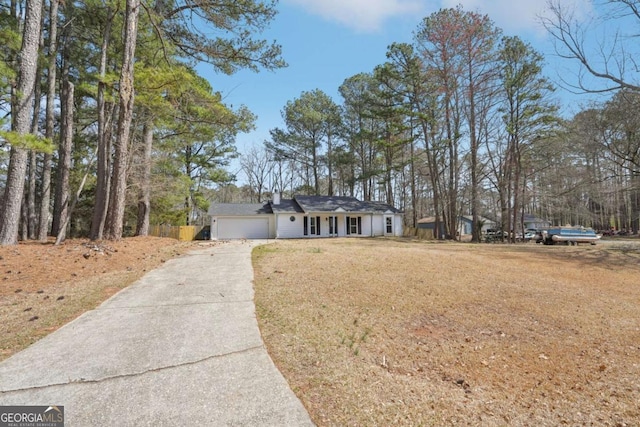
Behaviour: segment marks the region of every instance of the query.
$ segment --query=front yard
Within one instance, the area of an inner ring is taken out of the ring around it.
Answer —
[[[260,327],[271,356],[319,426],[374,425],[528,425],[545,426],[570,425],[637,425],[640,421],[640,252],[639,248],[598,246],[484,245],[427,243],[404,240],[368,239],[281,240],[254,250],[256,305]]]

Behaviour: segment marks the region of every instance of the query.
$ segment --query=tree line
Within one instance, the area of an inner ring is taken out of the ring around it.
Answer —
[[[126,234],[147,235],[150,223],[189,224],[203,220],[209,201],[264,201],[276,187],[286,195],[303,194],[347,195],[390,202],[404,211],[409,227],[427,215],[434,218],[437,237],[455,238],[460,215],[473,217],[475,242],[484,218],[499,219],[503,230],[522,232],[524,214],[532,214],[555,223],[638,230],[640,150],[637,115],[638,91],[628,47],[634,40],[615,36],[610,45],[600,44],[599,58],[591,58],[582,37],[590,32],[559,3],[549,2],[551,16],[543,21],[560,55],[581,64],[584,73],[573,83],[578,91],[610,91],[607,102],[591,105],[569,119],[560,116],[553,83],[543,73],[544,57],[521,38],[506,36],[487,16],[457,8],[442,9],[424,18],[416,29],[411,43],[395,43],[388,47],[386,61],[373,69],[347,78],[339,88],[340,104],[319,89],[306,91],[282,107],[283,127],[272,129],[269,140],[240,157],[248,184],[237,188],[228,163],[239,155],[234,144],[237,133],[251,131],[256,117],[244,106],[232,108],[195,69],[199,63],[218,73],[232,74],[240,69],[273,70],[286,66],[279,45],[258,38],[276,15],[276,1],[230,0],[191,2],[185,0],[60,2],[56,0],[0,0],[0,230],[0,244],[14,244],[19,239],[64,240],[68,233],[99,239],[117,239]],[[640,18],[632,4],[621,0],[608,2],[607,20]],[[595,80],[609,84],[589,87]]]
[[[405,211],[407,225],[415,228],[420,217],[433,217],[438,238],[455,238],[462,214],[473,217],[473,241],[480,241],[480,228],[486,218],[498,221],[503,231],[512,231],[511,238],[524,233],[524,216],[532,215],[558,225],[567,224],[638,231],[640,212],[640,151],[637,88],[625,83],[620,73],[607,80],[617,82],[607,103],[590,105],[568,120],[560,116],[555,85],[543,74],[544,57],[519,37],[505,36],[487,16],[459,8],[441,9],[422,20],[414,34],[412,43],[396,43],[389,46],[384,63],[367,72],[348,77],[339,88],[340,104],[319,89],[304,92],[282,108],[284,127],[271,130],[271,138],[242,157],[242,167],[249,180],[244,196],[259,201],[270,196],[269,189],[277,188],[290,195],[297,193],[356,196],[366,200],[378,199],[394,205]],[[552,17],[544,23],[561,48],[581,32],[575,21],[566,21],[566,10],[551,2]],[[589,65],[587,57],[579,60]]]
[[[55,0],[1,0],[0,5],[0,158],[0,244],[15,244],[19,238],[45,240],[52,235],[62,242],[69,231],[96,239],[120,239],[124,233],[146,235],[150,221],[190,223],[195,217],[194,212],[206,202],[202,191],[213,183],[232,179],[225,167],[237,153],[234,144],[236,134],[252,130],[255,117],[246,107],[233,108],[223,103],[221,94],[193,70],[202,63],[215,72],[231,74],[241,69],[275,69],[285,66],[280,46],[258,38],[276,15],[276,2],[253,0],[223,0],[194,2],[183,0],[97,0],[62,2]]]

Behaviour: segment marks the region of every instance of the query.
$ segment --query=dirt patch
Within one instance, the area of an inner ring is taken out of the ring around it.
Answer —
[[[75,239],[67,240],[64,244],[56,246],[51,242],[47,243],[28,242],[13,246],[0,247],[0,361],[24,348],[88,310],[93,308],[152,269],[173,257],[178,256],[193,247],[193,243],[179,242],[170,238],[136,237],[114,242],[93,242]]]
[[[282,241],[255,249],[254,255],[256,303],[261,330],[270,354],[319,426],[372,425],[634,425],[640,420],[640,255],[639,246],[620,248],[606,246],[550,247],[527,245],[434,244],[378,239],[330,239],[309,241]]]

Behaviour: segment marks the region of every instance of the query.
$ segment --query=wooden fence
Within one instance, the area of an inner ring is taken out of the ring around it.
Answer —
[[[159,225],[150,226],[149,234],[158,237],[168,237],[183,241],[190,241],[198,239],[208,239],[208,227],[198,226],[181,226]]]

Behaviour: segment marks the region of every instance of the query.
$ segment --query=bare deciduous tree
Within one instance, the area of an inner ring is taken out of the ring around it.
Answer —
[[[258,203],[262,202],[263,192],[274,190],[273,188],[267,188],[267,182],[273,168],[273,163],[270,157],[270,152],[264,148],[253,147],[245,155],[241,157],[241,167],[248,179],[252,201]]]
[[[567,86],[582,92],[603,92],[624,89],[639,91],[637,55],[637,34],[626,34],[613,22],[634,19],[637,26],[640,21],[640,11],[637,1],[623,0],[609,0],[600,6],[606,13],[599,22],[594,20],[586,21],[580,18],[575,8],[558,0],[549,0],[547,4],[549,15],[542,18],[542,23],[553,38],[558,56],[580,63],[580,71],[575,77],[577,81],[569,81],[566,77],[561,77]],[[599,33],[597,29],[607,26],[614,34],[610,33],[600,39],[595,39]],[[587,77],[595,77],[599,84]]]

